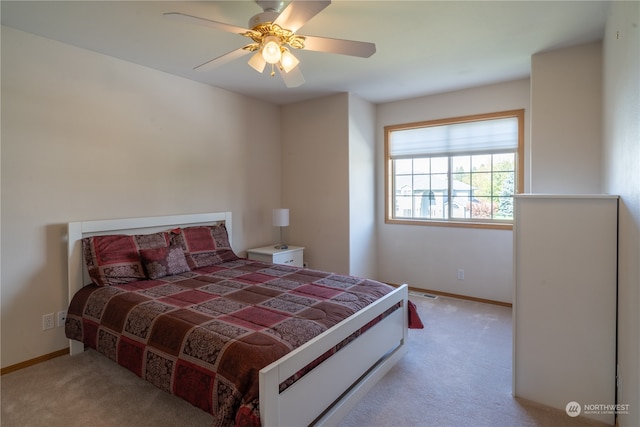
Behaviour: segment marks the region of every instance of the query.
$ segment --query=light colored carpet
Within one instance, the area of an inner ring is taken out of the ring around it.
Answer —
[[[354,408],[341,422],[340,427],[412,426],[457,427],[503,426],[507,427],[538,426],[561,427],[603,425],[581,418],[570,418],[563,412],[516,399],[511,396],[511,308],[442,297],[433,300],[411,295],[425,324],[425,330],[409,330],[409,352]],[[171,395],[156,388],[91,349],[76,357],[63,356],[1,377],[1,426],[6,427],[142,427],[209,426],[212,419],[210,415]]]
[[[508,427],[543,426],[553,427],[603,426],[604,424],[582,418],[571,418],[564,412],[514,398],[512,394],[512,335],[511,308],[483,303],[443,297],[434,300],[409,295],[417,307],[426,329],[409,331],[409,352],[354,408],[341,422],[340,427],[432,426],[437,427]]]

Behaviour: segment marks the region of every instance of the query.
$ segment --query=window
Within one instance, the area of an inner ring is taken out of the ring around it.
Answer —
[[[385,126],[386,221],[393,223],[481,227],[492,228],[511,228],[513,219],[513,195],[522,191],[524,110],[502,112],[417,123]]]

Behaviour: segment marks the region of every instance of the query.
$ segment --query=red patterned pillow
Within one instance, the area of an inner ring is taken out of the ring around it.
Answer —
[[[127,283],[140,280],[145,280],[146,276],[140,260],[139,250],[169,246],[169,234],[164,232],[144,235],[111,235],[87,237],[82,239],[83,252],[89,275],[98,286],[107,286]]]
[[[140,256],[143,266],[149,279],[158,279],[167,276],[174,275],[190,271],[183,250],[180,246],[169,246],[150,249],[140,249]]]
[[[230,245],[226,228],[224,224],[209,226],[195,226],[172,230],[171,243],[182,247],[188,264],[192,270],[238,259]]]

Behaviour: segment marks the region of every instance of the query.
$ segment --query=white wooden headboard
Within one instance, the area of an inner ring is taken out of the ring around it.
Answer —
[[[72,222],[68,224],[68,282],[69,302],[77,291],[90,282],[83,258],[81,239],[90,236],[110,234],[145,234],[168,230],[178,227],[183,227],[197,225],[206,225],[224,223],[227,229],[230,243],[232,243],[232,212],[216,212],[210,213],[164,216],[103,220]]]
[[[165,216],[86,221],[68,223],[68,296],[70,302],[77,291],[91,282],[84,262],[81,239],[90,236],[110,234],[146,234],[161,231],[167,231],[174,228],[198,225],[210,225],[224,223],[227,229],[230,244],[232,244],[232,212],[216,212],[210,213]],[[84,344],[70,339],[70,354],[75,355],[84,351]]]

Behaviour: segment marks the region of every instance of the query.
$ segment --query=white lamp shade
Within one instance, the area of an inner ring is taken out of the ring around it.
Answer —
[[[266,62],[262,56],[262,53],[258,51],[251,58],[248,62],[249,65],[253,68],[260,73],[261,73],[265,70]]]
[[[272,218],[273,220],[273,226],[282,227],[289,226],[289,209],[274,209]]]
[[[299,64],[299,60],[292,54],[288,51],[290,50],[285,49],[282,54],[281,63],[282,67],[287,74]]]

